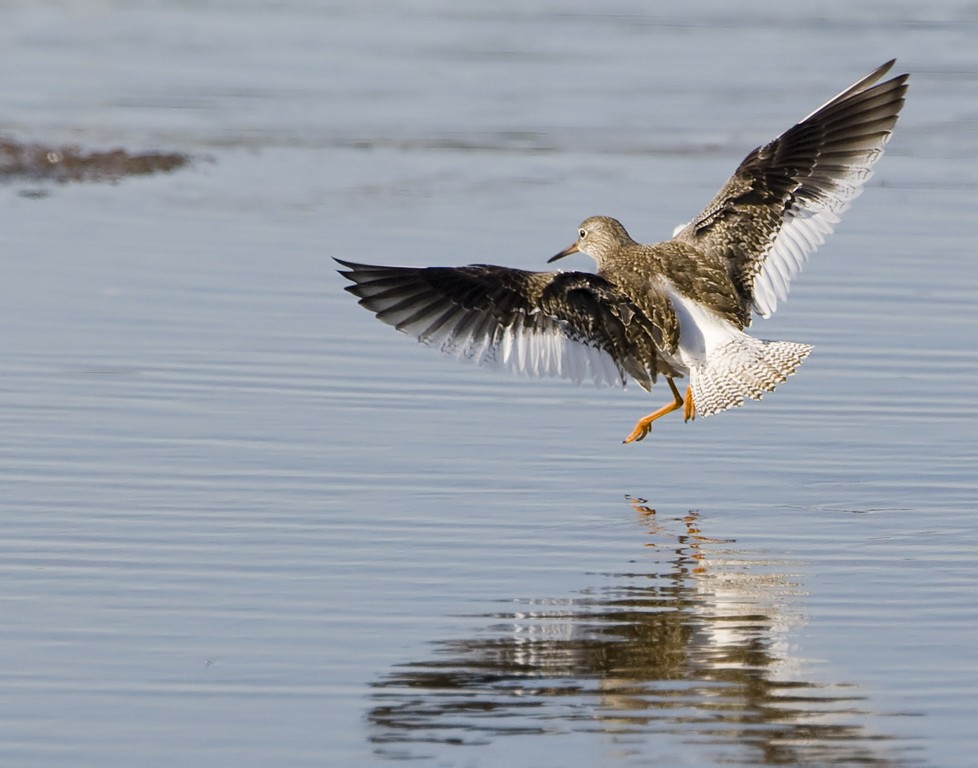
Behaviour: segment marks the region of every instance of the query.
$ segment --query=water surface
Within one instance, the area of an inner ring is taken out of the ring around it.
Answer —
[[[84,0],[71,3],[6,2],[0,14],[5,112],[0,133],[25,143],[186,153],[190,168],[111,184],[13,181],[0,188],[6,210],[0,291],[0,577],[2,588],[0,758],[5,765],[358,765],[406,760],[438,765],[971,765],[975,754],[978,339],[973,211],[978,203],[976,18],[967,2],[930,7],[832,3],[817,9],[758,3],[718,9],[704,3],[661,12],[641,3],[461,6],[451,3],[112,3]],[[790,301],[757,334],[816,344],[800,373],[762,403],[689,425],[664,419],[640,446],[619,441],[664,396],[511,378],[446,361],[375,321],[344,293],[330,256],[396,264],[491,262],[541,269],[588,214],[615,214],[639,240],[660,239],[701,207],[747,152],[892,55],[912,76],[908,106],[871,187],[795,284]]]

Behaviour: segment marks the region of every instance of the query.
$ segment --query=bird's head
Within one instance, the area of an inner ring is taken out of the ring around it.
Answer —
[[[635,243],[620,222],[613,218],[602,216],[593,216],[583,221],[578,227],[577,240],[570,246],[549,259],[547,263],[551,263],[571,254],[579,252],[586,254],[596,261],[599,271],[622,247]]]

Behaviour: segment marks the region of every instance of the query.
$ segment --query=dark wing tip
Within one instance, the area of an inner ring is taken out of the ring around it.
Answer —
[[[362,264],[344,260],[333,256],[333,260],[342,266],[350,270],[356,270],[360,269],[369,268],[369,265]]]
[[[382,266],[372,265],[348,261],[333,256],[333,260],[345,268],[344,270],[336,270],[341,274],[348,278],[358,274],[387,271],[392,268]]]
[[[893,90],[902,89],[898,96],[903,96],[906,90],[906,83],[909,77],[909,73],[900,74],[883,83],[877,85],[878,81],[889,72],[897,60],[894,58],[884,63],[862,78],[811,112],[798,123],[803,124],[831,110],[839,105],[857,97],[872,89],[878,93]]]
[[[865,85],[869,85],[878,80],[890,71],[897,61],[896,56],[886,61],[869,74],[864,80]]]
[[[855,83],[836,98],[843,98],[849,95],[865,90],[874,84],[890,71],[895,64],[897,59],[894,57],[879,66],[860,80]],[[904,74],[897,76],[905,78],[910,75]]]

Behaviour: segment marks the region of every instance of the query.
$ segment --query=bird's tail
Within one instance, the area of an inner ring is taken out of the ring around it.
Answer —
[[[740,334],[722,346],[712,351],[707,361],[703,365],[691,367],[690,384],[697,415],[708,416],[742,404],[746,398],[759,399],[792,374],[811,352],[812,345],[791,342],[758,340],[746,334]]]

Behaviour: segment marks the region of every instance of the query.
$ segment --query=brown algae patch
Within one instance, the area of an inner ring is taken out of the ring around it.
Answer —
[[[33,143],[22,143],[12,139],[0,137],[0,181],[24,180],[37,181],[54,181],[62,184],[77,181],[99,182],[104,181],[115,182],[126,176],[169,173],[190,163],[190,156],[181,153],[157,152],[133,153],[125,149],[119,148],[102,151],[86,151],[76,146],[50,146]]]

